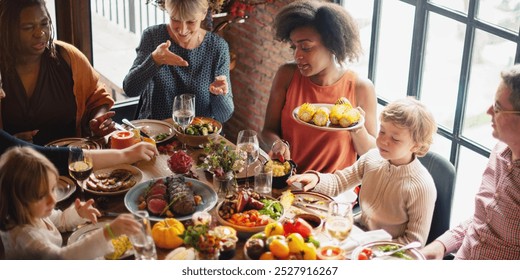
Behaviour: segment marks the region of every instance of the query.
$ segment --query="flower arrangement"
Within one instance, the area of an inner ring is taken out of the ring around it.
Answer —
[[[245,165],[245,154],[237,152],[235,148],[231,146],[227,145],[225,141],[215,142],[210,141],[210,142],[204,145],[204,151],[206,155],[203,161],[204,162],[198,166],[215,173],[213,174],[218,177],[224,176],[227,172],[232,172],[236,173],[241,171]]]
[[[271,3],[275,2],[275,0],[234,0],[230,6],[229,11],[229,12],[233,17],[246,18],[247,14],[252,12],[256,6],[264,4]]]

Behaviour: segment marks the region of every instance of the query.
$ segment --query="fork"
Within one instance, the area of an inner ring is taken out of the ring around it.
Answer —
[[[421,247],[421,243],[417,241],[415,241],[406,245],[394,250],[384,252],[380,250],[373,250],[373,255],[377,258],[388,256],[390,256],[398,252],[410,249],[415,248]]]

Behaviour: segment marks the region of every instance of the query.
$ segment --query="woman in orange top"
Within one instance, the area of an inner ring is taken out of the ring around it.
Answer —
[[[351,165],[356,159],[357,155],[363,154],[375,146],[376,120],[376,108],[377,102],[374,87],[370,80],[358,77],[355,73],[342,67],[342,63],[347,60],[352,61],[358,58],[361,51],[359,33],[354,20],[341,6],[331,3],[306,0],[294,2],[286,6],[277,14],[274,24],[275,35],[278,40],[289,42],[294,52],[295,61],[281,66],[275,76],[272,86],[262,136],[263,148],[269,151],[274,142],[283,138],[290,144],[290,152],[286,149],[281,152],[285,158],[292,158],[298,165],[298,171],[315,170],[322,172],[333,172]],[[292,117],[292,110],[304,103],[328,103],[333,104],[341,97],[346,97],[354,107],[358,107],[365,117],[365,126],[355,131],[328,132],[316,129],[298,123]]]

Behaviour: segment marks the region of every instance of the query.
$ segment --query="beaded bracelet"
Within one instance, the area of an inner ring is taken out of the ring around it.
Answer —
[[[115,239],[116,237],[112,231],[112,230],[109,223],[108,222],[105,226],[105,228],[108,234],[111,239]]]

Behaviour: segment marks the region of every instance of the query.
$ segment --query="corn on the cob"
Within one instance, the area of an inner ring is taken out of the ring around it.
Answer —
[[[350,126],[359,121],[361,116],[360,112],[356,109],[351,109],[347,111],[340,117],[339,122],[340,126],[345,128]]]
[[[344,113],[350,109],[352,108],[345,104],[335,104],[337,105],[333,105],[330,112],[330,116],[329,116],[331,124],[338,125],[341,117]]]
[[[352,106],[349,100],[345,97],[340,97],[336,102],[335,104],[337,105],[342,104],[346,105],[350,108],[352,108]]]
[[[301,105],[298,111],[298,118],[303,121],[306,122],[310,122],[315,114],[317,109],[315,105],[309,103],[305,103]]]
[[[313,119],[312,119],[314,124],[318,126],[325,126],[329,120],[330,110],[326,107],[319,107],[314,115]]]

